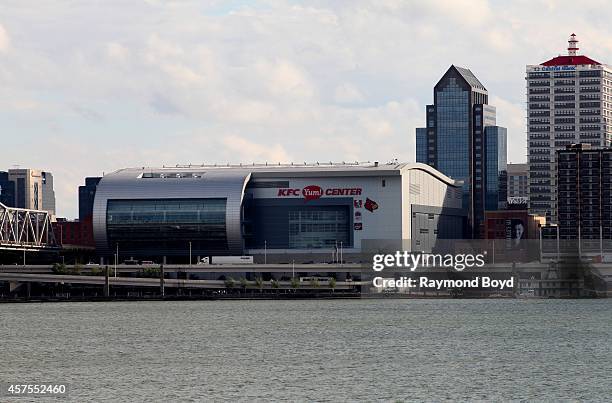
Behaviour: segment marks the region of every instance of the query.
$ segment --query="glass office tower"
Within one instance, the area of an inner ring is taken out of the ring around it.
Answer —
[[[426,128],[417,128],[417,162],[426,163],[454,179],[463,180],[463,206],[468,212],[468,237],[480,238],[483,234],[484,214],[485,209],[495,210],[500,207],[500,203],[493,203],[493,193],[498,200],[501,188],[503,193],[506,172],[506,129],[496,126],[496,112],[494,107],[488,104],[488,91],[469,69],[455,66],[451,66],[434,88],[434,104],[426,107]],[[492,171],[498,172],[495,181],[489,176]]]

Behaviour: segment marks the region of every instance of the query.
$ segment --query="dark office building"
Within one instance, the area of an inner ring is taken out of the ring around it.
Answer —
[[[1,203],[8,207],[15,207],[15,184],[13,181],[9,180],[9,176],[8,172],[0,172],[0,203]]]
[[[488,103],[488,91],[470,70],[452,65],[434,88],[434,104],[426,106],[426,128],[416,128],[416,160],[431,166],[454,179],[463,181],[463,206],[468,212],[469,237],[480,238],[484,237],[484,210],[495,210],[505,206],[507,183],[506,165],[507,135],[505,128],[496,126],[496,109]]]
[[[93,205],[97,186],[101,179],[101,177],[86,177],[84,186],[79,186],[79,221],[84,221],[87,217],[91,217],[93,213]]]
[[[557,152],[557,176],[558,180],[557,215],[560,239],[580,241],[583,252],[594,251],[610,248],[612,237],[612,149],[606,148],[593,148],[588,144],[575,144]]]

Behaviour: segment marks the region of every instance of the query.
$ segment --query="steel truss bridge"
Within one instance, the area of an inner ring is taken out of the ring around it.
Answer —
[[[51,251],[59,249],[59,245],[55,237],[51,223],[50,217],[47,211],[34,210],[8,207],[0,203],[0,250],[39,251]]]

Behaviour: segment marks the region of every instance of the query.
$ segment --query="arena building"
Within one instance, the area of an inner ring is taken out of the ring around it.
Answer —
[[[344,254],[359,253],[364,239],[398,240],[410,239],[414,249],[429,251],[437,238],[454,239],[463,238],[466,214],[462,207],[461,182],[453,180],[425,164],[392,163],[251,166],[184,166],[157,168],[127,168],[105,175],[97,186],[93,210],[93,225],[96,248],[101,257],[111,258],[118,248],[122,258],[133,257],[145,258],[199,256],[236,255],[274,256],[290,253],[323,254],[327,256],[342,247]]]

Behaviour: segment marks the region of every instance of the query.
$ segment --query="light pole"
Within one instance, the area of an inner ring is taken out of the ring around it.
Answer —
[[[336,265],[338,262],[339,255],[338,242],[339,241],[335,240],[335,245],[334,247],[333,260]]]
[[[189,241],[189,266],[191,269],[192,261],[192,243],[193,242]]]
[[[296,278],[295,277],[295,260],[293,260],[292,263],[292,279]]]
[[[267,240],[265,240],[264,243],[264,264],[267,264]]]
[[[118,243],[116,243],[116,250],[115,259],[114,274],[115,279],[117,276],[117,266],[119,258],[119,254]]]
[[[340,241],[340,265],[343,266],[343,243],[344,242]]]

